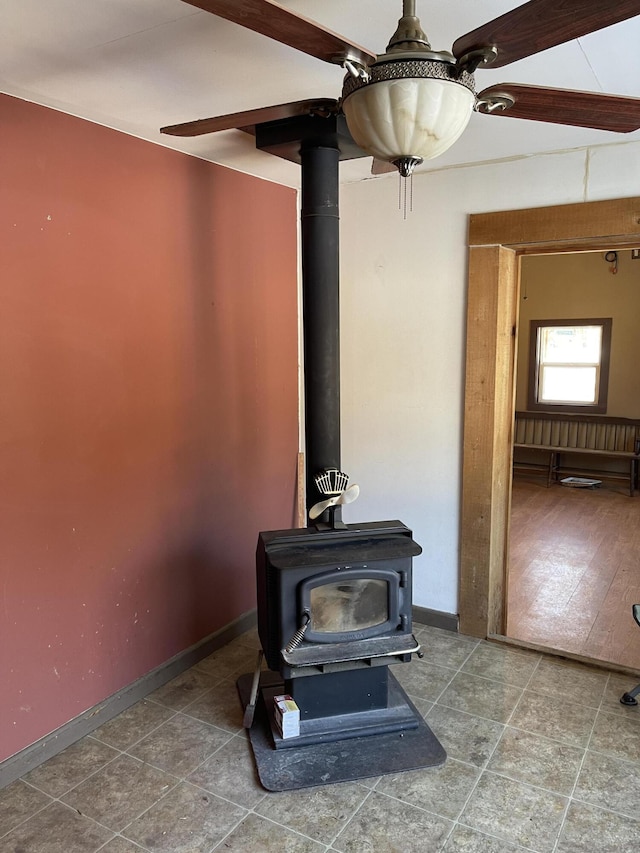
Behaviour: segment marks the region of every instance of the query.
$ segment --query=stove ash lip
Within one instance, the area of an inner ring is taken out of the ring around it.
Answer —
[[[315,674],[319,671],[325,672],[340,671],[344,669],[367,668],[401,662],[409,662],[412,653],[422,657],[420,644],[412,633],[402,633],[399,637],[393,636],[376,637],[360,641],[353,640],[348,643],[325,643],[299,647],[290,650],[286,647],[281,650],[282,662],[292,673],[289,677],[298,677]]]

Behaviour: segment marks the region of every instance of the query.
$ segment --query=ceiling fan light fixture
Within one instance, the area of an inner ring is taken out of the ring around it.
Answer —
[[[447,63],[424,59],[403,60],[375,64],[371,69],[370,82],[364,83],[350,76],[345,80],[342,105],[349,131],[357,144],[370,155],[389,162],[405,158],[416,158],[421,161],[434,158],[445,152],[457,140],[467,127],[475,104],[473,85],[452,78],[442,67],[451,68]]]
[[[395,164],[403,176],[409,176],[416,164],[444,153],[466,129],[475,105],[475,88],[473,74],[459,66],[451,53],[433,51],[415,13],[415,0],[404,0],[404,14],[384,53],[371,65],[367,76],[347,75],[344,80],[341,103],[349,131],[359,147],[376,158]]]

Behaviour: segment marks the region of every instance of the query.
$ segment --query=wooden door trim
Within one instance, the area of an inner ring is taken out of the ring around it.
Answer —
[[[511,484],[513,414],[515,407],[515,336],[518,304],[520,255],[620,249],[640,246],[640,197],[471,215],[469,219],[469,254],[464,425],[460,543],[459,604],[460,632],[479,638],[506,633],[506,573]]]

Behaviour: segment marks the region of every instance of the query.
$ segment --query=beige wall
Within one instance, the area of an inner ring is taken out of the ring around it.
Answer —
[[[603,253],[582,253],[562,255],[528,256],[522,258],[520,312],[518,346],[516,408],[524,411],[527,407],[527,392],[530,320],[593,318],[609,317],[613,318],[610,375],[607,416],[640,418],[640,337],[638,330],[640,319],[640,260],[632,260],[630,251],[618,252],[618,272],[614,275],[610,270],[612,265],[606,262]]]

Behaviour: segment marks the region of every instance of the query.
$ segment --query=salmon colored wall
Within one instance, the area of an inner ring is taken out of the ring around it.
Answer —
[[[297,265],[295,192],[15,99],[0,95],[0,503],[0,760],[27,746],[254,606],[254,554],[258,530],[292,526],[298,432],[297,375]]]

